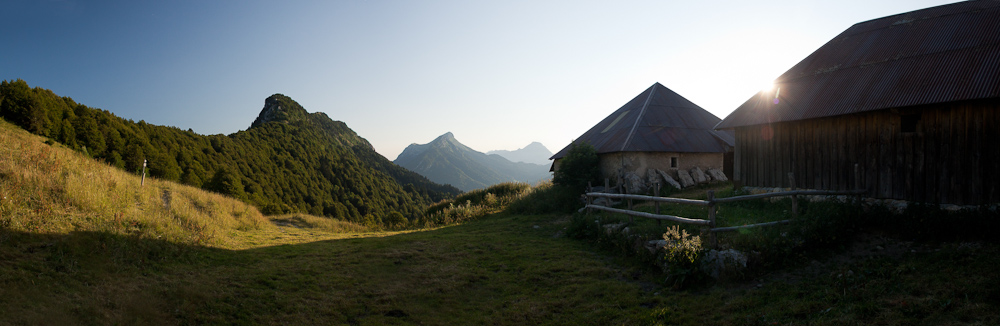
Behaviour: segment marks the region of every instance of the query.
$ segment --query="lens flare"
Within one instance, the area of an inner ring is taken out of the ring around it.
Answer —
[[[775,85],[773,81],[769,82],[767,82],[761,89],[762,92],[768,93],[774,90]]]

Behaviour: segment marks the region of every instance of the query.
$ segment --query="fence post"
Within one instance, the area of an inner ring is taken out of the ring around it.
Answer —
[[[605,178],[604,187],[604,191],[602,192],[609,193],[610,193],[609,178]]]
[[[590,215],[592,212],[592,208],[590,207],[592,203],[592,198],[589,194],[585,194],[586,199],[585,204],[586,202],[587,214],[588,215]]]
[[[709,218],[710,223],[709,226],[709,242],[710,248],[714,249],[717,248],[717,240],[715,232],[712,232],[711,229],[716,227],[716,207],[714,190],[709,190],[707,194],[708,198]]]
[[[142,174],[140,185],[141,186],[145,185],[144,184],[145,172],[147,164],[147,162],[144,158]]]
[[[654,197],[659,197],[660,189],[660,184],[658,183],[654,183]],[[655,214],[659,215],[660,213],[660,202],[658,201],[654,201],[655,209]],[[660,226],[662,225],[662,220],[658,219],[657,220],[657,225]]]
[[[628,209],[629,211],[633,210],[633,206],[632,199],[630,198],[628,198]],[[630,215],[629,214],[630,223],[634,223],[634,216]]]
[[[793,217],[798,217],[798,196],[794,194],[791,196],[792,200],[792,211]],[[788,175],[789,180],[791,187],[789,188],[793,191],[797,190],[796,189],[796,186],[794,174],[793,172],[789,172]]]

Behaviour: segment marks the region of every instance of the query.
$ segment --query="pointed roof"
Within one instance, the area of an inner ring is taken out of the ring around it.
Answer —
[[[715,128],[721,129],[786,121],[793,121],[919,105],[1000,97],[1000,0],[982,0],[948,4],[857,23],[828,42],[776,79],[776,92],[760,92],[745,102]]]
[[[655,83],[575,140],[574,143],[584,141],[595,147],[597,153],[632,152],[698,152],[719,153],[728,151],[734,144],[734,137],[726,132],[715,131],[712,129],[720,119],[659,83]],[[559,159],[566,155],[570,146],[567,146],[550,158]]]

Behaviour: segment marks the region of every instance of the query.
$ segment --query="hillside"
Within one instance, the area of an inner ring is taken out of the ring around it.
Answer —
[[[39,233],[54,235],[76,232],[94,232],[111,235],[126,235],[142,239],[152,239],[192,245],[228,246],[232,244],[235,232],[264,229],[270,225],[257,209],[238,200],[192,187],[152,178],[141,178],[94,160],[58,144],[48,144],[45,138],[33,135],[0,119],[0,177],[0,239],[8,239],[10,232]]]
[[[228,135],[200,135],[191,131],[122,119],[107,111],[91,108],[38,87],[31,88],[21,80],[0,83],[0,116],[35,134],[47,137],[90,156],[130,172],[140,174],[144,158],[148,163],[148,173],[153,177],[175,181],[232,196],[258,207],[265,214],[300,212],[336,218],[368,225],[377,225],[387,218],[418,218],[427,205],[455,195],[460,191],[453,187],[436,184],[417,174],[399,167],[375,152],[371,145],[342,122],[333,120],[322,113],[308,113],[303,107],[287,96],[276,94],[266,99],[264,107],[249,129]]]
[[[455,226],[409,232],[357,233],[319,225],[331,219],[290,216],[267,219],[244,202],[176,183],[149,178],[140,186],[140,177],[113,168],[0,120],[0,209],[0,325],[130,324],[139,325],[211,324],[494,325],[800,325],[886,324],[995,325],[1000,319],[997,308],[1000,289],[995,269],[1000,263],[1000,247],[989,233],[997,223],[948,225],[971,222],[960,215],[923,215],[927,208],[906,210],[909,215],[880,217],[891,224],[871,228],[884,212],[837,216],[828,204],[803,202],[806,214],[819,214],[779,229],[725,235],[729,245],[757,244],[762,256],[777,258],[767,266],[754,264],[751,277],[686,290],[670,289],[659,269],[649,268],[642,259],[620,257],[622,250],[635,244],[632,234],[624,244],[594,220],[625,224],[627,217],[600,215],[493,215]],[[725,207],[726,218],[739,211],[779,218],[789,202],[760,202]],[[637,219],[629,225],[639,233],[665,228],[653,220]],[[799,230],[815,223],[823,233],[806,239],[806,247],[795,239]],[[663,205],[667,213],[690,216],[702,207]],[[980,235],[948,240],[939,230]],[[688,198],[706,195],[699,190],[676,195]],[[820,222],[831,218],[855,223]]]
[[[523,148],[511,151],[507,150],[495,150],[487,152],[488,156],[494,154],[502,156],[512,162],[520,162],[544,165],[550,165],[552,162],[548,159],[554,154],[539,142],[533,142]]]
[[[395,164],[416,172],[437,183],[452,185],[464,191],[484,188],[496,184],[513,181],[532,183],[551,178],[547,165],[543,165],[510,161],[498,155],[488,155],[474,150],[459,142],[450,131],[449,132],[426,144],[411,144],[394,160]]]

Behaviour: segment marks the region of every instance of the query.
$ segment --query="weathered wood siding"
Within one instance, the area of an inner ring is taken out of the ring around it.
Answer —
[[[853,188],[854,163],[859,164],[862,185],[870,197],[900,199],[918,202],[959,204],[965,205],[999,203],[1000,196],[1000,99],[958,102],[896,109],[792,122],[787,122],[736,128],[735,181],[740,185],[763,187],[790,187],[786,173],[794,171],[798,188],[830,190],[848,190]],[[902,116],[920,114],[914,132],[902,132]]]

